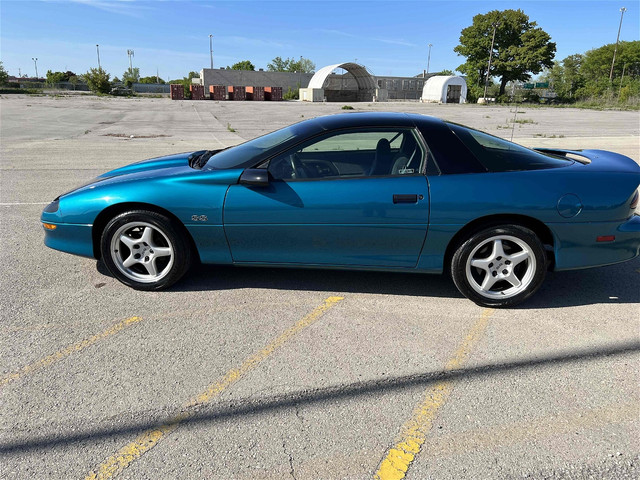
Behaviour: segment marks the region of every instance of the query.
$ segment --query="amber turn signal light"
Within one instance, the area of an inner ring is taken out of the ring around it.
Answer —
[[[55,230],[57,227],[57,225],[53,224],[43,223],[43,227],[48,230]]]

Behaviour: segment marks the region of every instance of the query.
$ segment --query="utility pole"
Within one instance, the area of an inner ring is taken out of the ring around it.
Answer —
[[[623,17],[627,9],[625,7],[621,7],[623,8],[620,8],[621,16],[619,26],[616,43],[614,50],[614,52],[610,73],[610,81],[612,81],[613,77],[613,72],[615,61],[620,34]]]
[[[494,23],[493,26],[493,33],[489,59],[488,63],[488,67],[485,80],[484,97],[486,103],[487,93],[488,82],[490,71],[491,65],[494,46],[495,36],[497,27],[499,26],[499,23]]]
[[[99,48],[99,44],[96,44],[97,55],[98,65],[99,69],[101,69],[100,61]]]
[[[35,67],[36,79],[38,79],[37,63],[38,58],[36,57],[32,57],[32,59],[34,62]]]
[[[157,66],[156,81],[156,83],[159,83],[159,71]]]
[[[212,41],[213,35],[211,34],[209,34],[210,46],[210,68],[213,69],[213,58]]]
[[[426,73],[424,76],[424,78],[426,78],[426,74],[430,73],[429,72],[430,62],[430,57],[432,45],[430,42],[428,45],[428,61],[427,66]]]
[[[618,97],[620,97],[621,92],[622,88],[623,80],[625,72],[626,67],[626,63],[624,63],[623,66],[622,75],[620,81],[619,92]]]
[[[129,72],[131,73],[133,72],[132,65],[132,58],[134,55],[134,51],[129,49],[127,50],[127,54],[129,58],[129,65],[130,63]]]

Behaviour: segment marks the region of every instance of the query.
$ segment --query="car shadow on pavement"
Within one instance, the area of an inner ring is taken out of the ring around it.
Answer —
[[[241,267],[227,267],[200,265],[193,268],[186,278],[173,287],[175,291],[222,290],[244,288],[263,288],[267,289],[317,291],[336,293],[360,293],[430,297],[463,298],[448,275],[432,275],[411,273],[306,269]],[[515,308],[522,309],[540,309],[597,304],[640,303],[640,261],[634,261],[606,267],[564,272],[549,272],[541,288],[532,298]]]
[[[395,272],[257,267],[242,267],[207,265],[196,265],[170,290],[179,292],[227,290],[253,288],[299,291],[315,291],[333,293],[357,293],[445,298],[463,298],[448,275]],[[539,309],[602,304],[625,304],[640,303],[640,258],[630,262],[604,267],[562,272],[548,272],[542,287],[533,297],[514,308],[521,309]],[[105,276],[112,276],[102,262],[98,261],[96,269]]]
[[[351,383],[341,383],[311,390],[307,389],[269,397],[255,397],[218,402],[191,411],[177,422],[181,424],[212,424],[229,418],[244,418],[248,415],[261,415],[301,406],[336,402],[391,393],[401,392],[406,389],[428,387],[438,382],[464,380],[482,379],[495,375],[501,375],[541,368],[558,367],[590,361],[597,361],[606,357],[632,355],[640,353],[640,343],[636,340],[605,345],[594,348],[568,350],[525,358],[510,362],[489,364],[446,371],[422,372],[400,376],[373,379]],[[134,421],[114,426],[84,428],[73,425],[66,431],[60,431],[56,434],[17,438],[0,444],[0,455],[23,454],[28,451],[63,447],[67,445],[140,434],[144,430],[163,428],[176,422],[175,417],[168,416],[166,412],[145,411],[145,415],[150,416],[156,420]]]

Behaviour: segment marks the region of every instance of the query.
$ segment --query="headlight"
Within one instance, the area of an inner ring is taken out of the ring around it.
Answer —
[[[55,200],[45,207],[43,211],[47,213],[54,213],[58,211],[59,207],[59,197],[55,199]]]

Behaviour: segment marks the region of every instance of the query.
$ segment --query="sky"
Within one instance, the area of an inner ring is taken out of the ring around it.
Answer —
[[[101,66],[113,76],[121,77],[129,64],[127,49],[134,50],[133,67],[139,67],[142,77],[158,74],[167,81],[210,66],[209,35],[213,35],[214,68],[224,67],[248,59],[258,68],[264,68],[276,56],[312,59],[318,69],[326,65],[350,61],[365,65],[376,76],[413,76],[427,68],[428,44],[432,43],[429,71],[454,70],[465,60],[454,52],[462,29],[472,24],[472,16],[493,10],[520,9],[548,33],[557,45],[556,60],[615,42],[620,20],[620,7],[626,6],[620,40],[640,40],[640,0],[583,0],[567,1],[545,0],[523,1],[512,0],[332,1],[224,1],[48,0],[0,0],[0,59],[10,75],[26,74],[35,77],[34,57],[41,77],[49,70],[82,73],[97,65],[96,44],[99,44]]]

